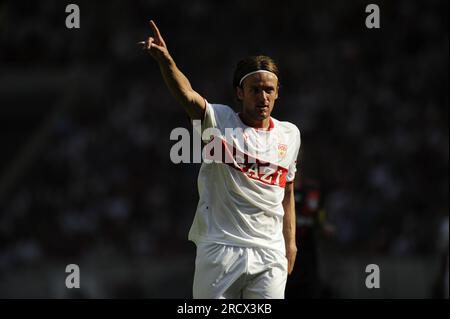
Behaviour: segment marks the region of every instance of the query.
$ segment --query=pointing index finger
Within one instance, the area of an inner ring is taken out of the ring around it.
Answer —
[[[150,24],[153,31],[155,35],[159,41],[162,41],[162,37],[154,21],[152,20],[150,20]]]

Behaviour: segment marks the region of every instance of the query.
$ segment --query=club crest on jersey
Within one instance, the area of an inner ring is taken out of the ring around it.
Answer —
[[[283,158],[286,154],[287,150],[287,145],[285,144],[280,144],[282,143],[278,144],[278,156],[279,158]]]

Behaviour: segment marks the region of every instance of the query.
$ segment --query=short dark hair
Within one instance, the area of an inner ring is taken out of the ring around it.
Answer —
[[[279,79],[279,73],[278,67],[274,60],[267,56],[261,55],[256,56],[250,56],[245,58],[238,62],[234,73],[233,80],[233,88],[241,87],[239,83],[243,76],[251,72],[262,70],[270,71],[276,75],[278,79]],[[278,81],[279,86],[279,80]]]

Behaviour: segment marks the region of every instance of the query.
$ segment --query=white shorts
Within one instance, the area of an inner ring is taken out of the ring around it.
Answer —
[[[247,299],[284,299],[284,295],[287,277],[287,260],[286,256],[279,252],[270,249],[238,247],[212,243],[203,243],[197,245],[197,253],[195,265],[195,271],[193,287],[193,297],[196,299],[238,299],[242,298]]]

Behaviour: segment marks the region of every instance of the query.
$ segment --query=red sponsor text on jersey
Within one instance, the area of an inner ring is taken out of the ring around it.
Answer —
[[[242,172],[248,177],[266,184],[278,186],[284,188],[286,183],[286,177],[288,173],[288,169],[278,165],[265,161],[259,159],[237,150],[235,146],[227,142],[221,138],[221,153],[216,155],[214,147],[212,147],[210,152],[206,152],[205,159],[222,163]],[[215,143],[215,138],[209,143]]]

